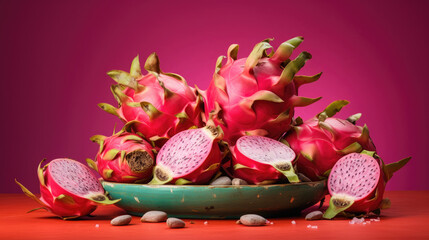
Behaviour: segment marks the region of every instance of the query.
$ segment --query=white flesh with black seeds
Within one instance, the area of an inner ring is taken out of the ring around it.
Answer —
[[[182,131],[171,138],[161,149],[157,157],[157,163],[168,169],[177,176],[181,176],[186,174],[200,166],[203,162],[202,160],[206,159],[210,152],[213,141],[205,132],[198,129],[192,129],[190,130]]]
[[[365,197],[375,189],[379,180],[380,174],[380,167],[378,162],[374,158],[356,153],[345,156],[342,160],[337,162],[331,172],[329,180],[329,187],[332,193],[338,194],[342,194],[355,197],[355,202]]]
[[[84,196],[92,193],[99,194],[103,194],[104,191],[100,183],[93,173],[84,165],[78,162],[72,160],[62,159],[57,159],[49,163],[49,171],[54,181],[69,192],[78,196]]]
[[[242,154],[251,159],[262,163],[271,164],[287,162],[293,161],[295,157],[295,154],[292,149],[288,147],[284,144],[278,141],[269,138],[258,136],[245,136],[240,138],[237,142],[237,147]]]

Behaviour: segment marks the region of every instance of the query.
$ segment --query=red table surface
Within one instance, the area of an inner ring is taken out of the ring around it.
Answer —
[[[38,207],[37,203],[22,194],[0,194],[0,239],[131,239],[168,239],[172,240],[181,239],[201,239],[205,240],[212,239],[220,240],[229,239],[405,239],[409,240],[416,239],[429,239],[429,191],[389,191],[384,196],[391,199],[392,205],[390,209],[383,210],[379,222],[373,221],[366,224],[349,224],[350,219],[338,218],[331,220],[308,221],[304,220],[304,215],[300,216],[269,219],[273,224],[260,227],[249,227],[236,224],[236,220],[219,220],[185,219],[186,227],[182,229],[169,229],[165,223],[141,223],[139,217],[134,216],[130,225],[124,226],[110,226],[110,219],[126,212],[114,206],[101,206],[89,217],[79,220],[62,220],[43,210],[30,213],[25,213],[29,210]],[[302,213],[317,209],[315,205]],[[318,228],[307,228],[309,224]],[[291,224],[292,220],[296,221],[296,224]]]

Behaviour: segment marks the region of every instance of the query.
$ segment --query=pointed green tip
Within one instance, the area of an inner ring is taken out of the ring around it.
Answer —
[[[117,114],[118,109],[109,104],[105,103],[99,103],[98,106],[103,110],[106,112],[116,116],[119,117],[118,112]]]
[[[107,75],[113,79],[116,82],[121,85],[129,87],[134,89],[135,91],[137,88],[137,82],[134,77],[133,77],[130,75],[131,74],[121,70],[113,70],[108,72],[107,71]]]
[[[44,161],[46,161],[46,158],[45,158],[43,159],[42,159],[38,166],[37,172],[39,180],[39,181],[41,185],[46,187],[45,179],[44,177],[43,170],[44,172],[44,167],[41,166]],[[15,180],[16,182],[16,179]]]
[[[375,151],[362,150],[364,151],[360,152],[362,154],[369,155],[367,156],[374,157]]]
[[[148,57],[145,63],[144,67],[147,71],[151,73],[160,74],[161,72],[159,59],[156,53],[154,52]]]
[[[383,166],[383,171],[386,176],[388,182],[395,172],[399,170],[407,164],[411,159],[411,157],[407,157],[407,158],[402,159],[396,162],[388,164]]]
[[[345,106],[350,103],[349,101],[345,100],[337,100],[331,103],[324,109],[323,113],[325,113],[328,117],[332,117],[337,113]],[[320,113],[316,116],[318,116],[322,113]]]
[[[147,102],[139,102],[140,106],[144,112],[148,115],[148,117],[152,120],[162,115],[163,113],[154,107],[151,103]]]
[[[356,114],[349,116],[346,120],[353,124],[357,124],[355,123],[361,118],[362,114],[360,113],[356,113]]]
[[[234,165],[233,166],[233,170],[244,169],[251,169],[251,168],[241,164],[236,164]]]
[[[313,151],[307,152],[306,153],[303,149],[300,153],[304,158],[311,162],[313,162],[314,159],[313,158],[314,152]]]
[[[232,60],[236,60],[238,55],[239,45],[237,44],[233,44],[229,46],[227,53],[228,58],[231,58]],[[223,56],[220,56],[218,59],[217,66],[219,66],[218,64],[221,57],[222,57],[223,60]],[[221,65],[221,62],[220,63]]]
[[[369,135],[369,130],[366,124],[365,124],[362,130],[361,136],[359,136],[359,140],[362,142],[368,142],[370,138]]]
[[[302,54],[302,57],[304,60],[305,61],[312,59],[312,55],[308,52],[304,51],[303,52],[302,51],[298,57],[300,57]]]
[[[340,150],[337,150],[337,153],[344,155],[351,153],[357,152],[361,152],[363,148],[362,147],[358,142],[355,142]]]
[[[303,42],[304,38],[305,37],[300,36],[296,36],[298,37],[295,37],[287,41],[286,42],[290,44],[296,48],[297,47]]]
[[[92,201],[98,204],[105,205],[109,205],[114,204],[122,200],[123,199],[119,199],[111,200],[106,196],[100,196],[102,200],[97,200],[97,197],[93,198],[88,198]]]
[[[60,194],[60,195],[54,198],[54,202],[57,201],[61,202],[62,204],[71,205],[75,205],[76,203],[73,198],[73,197],[70,196],[65,194]]]
[[[293,78],[293,80],[297,89],[299,89],[302,85],[312,83],[316,81],[321,77],[322,73],[323,72],[321,72],[317,74],[312,76],[296,75]]]
[[[133,60],[130,69],[130,75],[136,79],[140,78],[142,76],[140,63],[139,59],[139,55],[137,55]]]
[[[271,60],[277,63],[286,62],[284,61],[288,60],[292,53],[294,49],[300,45],[303,40],[303,38],[301,37],[296,37],[282,43],[272,55]]]
[[[104,169],[102,172],[103,178],[106,179],[110,179],[112,177],[113,171],[112,169]]]
[[[290,100],[292,106],[297,107],[302,107],[307,106],[316,102],[320,100],[323,97],[313,98],[309,98],[293,95]]]
[[[175,185],[185,185],[192,184],[192,181],[186,180],[188,179],[180,178],[175,181]]]
[[[101,153],[103,151],[104,147],[104,141],[106,137],[102,135],[95,135],[91,137],[90,140],[95,143],[99,144],[99,153]]]
[[[15,177],[15,183],[18,184],[21,189],[25,195],[29,197],[37,202],[41,205],[45,207],[46,207],[46,204],[44,203],[30,191],[23,185],[20,182],[19,183]]]
[[[118,154],[121,151],[117,149],[112,148],[114,149],[111,149],[104,153],[106,154],[103,155],[103,159],[106,160],[110,160],[108,161],[115,159]]]
[[[245,71],[249,71],[255,67],[261,58],[265,56],[266,54],[266,50],[272,48],[272,46],[267,42],[263,41],[257,44],[256,44],[254,48],[246,60],[245,67]]]
[[[299,115],[297,118],[296,117],[294,121],[295,125],[294,123],[295,126],[299,126],[303,124],[304,121],[303,120]]]
[[[86,158],[87,165],[92,169],[98,172],[98,168],[96,163],[91,159],[90,158]]]

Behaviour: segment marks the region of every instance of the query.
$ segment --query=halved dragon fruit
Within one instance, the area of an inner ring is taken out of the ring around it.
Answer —
[[[153,180],[148,184],[162,184],[173,183],[178,185],[187,184],[206,184],[219,169],[222,158],[218,142],[222,137],[223,134],[220,128],[209,125],[203,128],[185,130],[175,135],[166,142],[160,150],[157,156],[156,163],[153,173]]]
[[[323,216],[325,218],[330,219],[334,217],[339,213],[345,211],[353,213],[368,213],[380,208],[383,200],[383,195],[386,183],[392,177],[393,173],[405,165],[411,158],[407,158],[385,166],[383,162],[373,151],[364,151],[360,153],[352,153],[345,156],[338,160],[332,169],[328,181],[328,189],[331,196],[329,206]]]
[[[148,182],[152,177],[152,173],[155,162],[155,158],[152,145],[137,134],[127,131],[127,128],[134,122],[128,122],[121,131],[109,137],[101,135],[96,135],[91,137],[92,141],[97,143],[101,146],[96,156],[96,163],[90,159],[87,160],[88,165],[95,170],[107,181],[134,183],[132,182],[143,183]]]
[[[233,155],[232,164],[234,177],[240,178],[245,180],[249,183],[256,184],[263,184],[272,183],[284,177],[286,177],[290,183],[299,182],[298,176],[294,173],[294,168],[292,163],[296,156],[293,150],[286,145],[273,139],[261,136],[244,136],[238,139],[232,151]]]
[[[97,205],[109,204],[113,204],[121,200],[111,200],[107,197],[101,184],[93,172],[88,167],[77,161],[65,158],[54,159],[43,167],[40,167],[44,160],[39,164],[38,171],[38,176],[40,183],[40,189],[41,195],[40,200],[19,182],[15,180],[25,194],[39,203],[43,208],[64,219],[70,219],[88,215],[96,209]]]

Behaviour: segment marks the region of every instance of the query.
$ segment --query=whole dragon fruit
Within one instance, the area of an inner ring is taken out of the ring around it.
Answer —
[[[124,129],[117,133],[109,137],[98,135],[91,137],[91,140],[99,144],[100,148],[96,156],[96,162],[94,162],[90,159],[87,160],[88,165],[94,169],[107,181],[130,183],[134,182],[143,183],[148,182],[152,177],[153,166],[155,165],[155,157],[153,151],[152,145],[140,136],[126,131],[124,126]]]
[[[236,144],[233,148],[232,152],[233,156],[232,161],[232,168],[234,177],[240,178],[252,184],[265,184],[272,183],[279,179],[286,177],[291,183],[299,182],[298,176],[295,174],[292,162],[296,156],[292,149],[280,142],[263,136],[243,136],[237,140]]]
[[[296,37],[281,44],[275,52],[268,54],[267,50],[273,48],[269,43],[271,39],[265,40],[257,44],[247,58],[237,59],[238,45],[234,44],[229,47],[226,64],[222,66],[223,55],[218,58],[213,78],[206,92],[206,118],[212,118],[216,124],[221,126],[225,135],[223,139],[232,146],[239,137],[246,135],[260,135],[276,139],[289,129],[294,112],[294,107],[309,105],[321,98],[311,99],[297,96],[298,89],[301,85],[313,82],[320,78],[321,73],[314,76],[295,76],[311,56],[308,52],[303,52],[293,60],[289,59],[294,49],[303,41],[303,37]]]
[[[38,202],[43,208],[64,219],[70,219],[88,215],[96,209],[97,205],[108,204],[113,204],[121,200],[111,200],[107,197],[101,184],[88,167],[74,160],[63,158],[53,160],[42,168],[41,165],[44,160],[39,164],[38,171],[38,176],[40,183],[40,189],[41,195],[40,200],[26,188],[16,180],[16,182],[27,196]]]
[[[210,124],[205,127],[197,129],[191,129],[180,132],[167,141],[160,150],[157,156],[156,165],[153,172],[153,180],[148,184],[162,184],[173,183],[177,185],[190,184],[206,184],[220,168],[222,157],[218,142],[222,137],[222,130]]]
[[[362,150],[375,151],[375,147],[370,137],[367,126],[361,127],[354,124],[358,119],[362,115],[356,114],[345,120],[333,117],[341,108],[349,103],[347,100],[339,100],[332,103],[322,112],[315,117],[304,122],[299,118],[296,119],[296,125],[287,134],[285,139],[289,145],[295,152],[299,156],[297,160],[297,167],[298,171],[315,181],[327,178],[331,169],[338,160],[345,155],[354,152],[361,152]]]
[[[366,214],[370,212],[381,208],[385,187],[388,180],[392,177],[393,173],[405,165],[411,158],[407,158],[391,164],[385,165],[383,161],[372,151],[364,151],[360,153],[352,153],[345,156],[338,160],[332,169],[328,181],[328,189],[331,196],[329,206],[323,216],[325,218],[330,219],[334,217],[339,213],[344,211],[352,213]]]
[[[147,58],[144,68],[149,72],[147,75],[142,75],[138,56],[134,58],[131,66],[130,73],[119,70],[115,70],[108,72],[109,76],[119,84],[111,86],[111,90],[119,104],[119,108],[116,108],[106,103],[100,103],[99,106],[106,111],[117,116],[125,122],[137,121],[136,127],[136,131],[140,132],[148,139],[155,142],[160,147],[168,139],[179,132],[194,126],[203,127],[202,116],[203,105],[202,98],[194,88],[188,86],[184,78],[176,74],[162,72],[159,65],[159,60],[157,55],[154,53]]]

